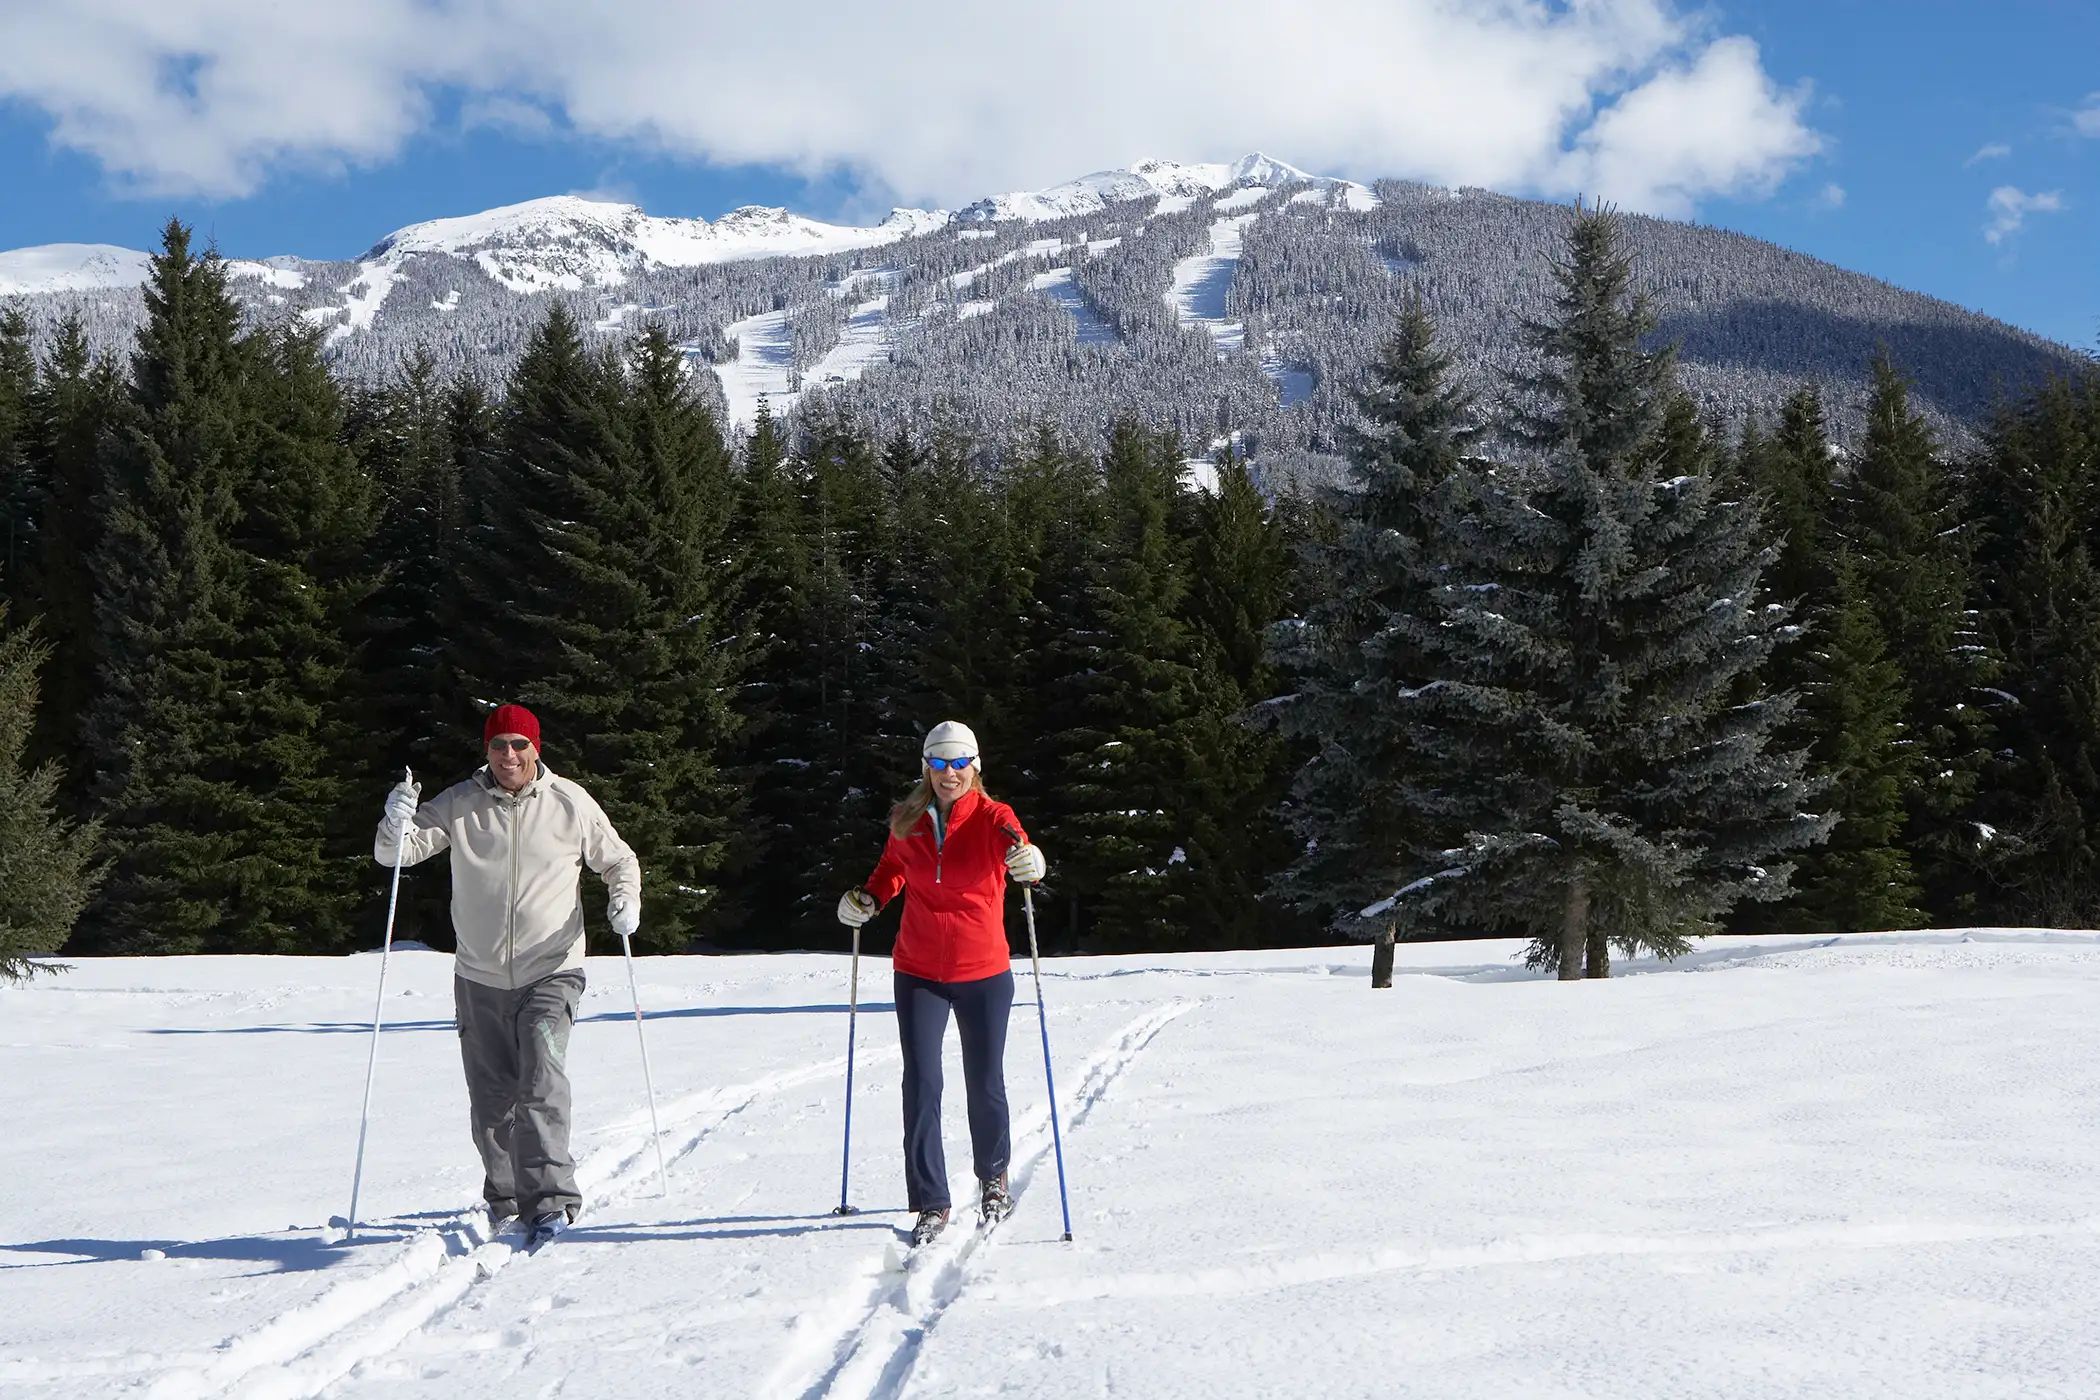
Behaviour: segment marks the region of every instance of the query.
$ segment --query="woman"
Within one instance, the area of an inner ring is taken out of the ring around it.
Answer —
[[[917,1214],[912,1243],[922,1245],[937,1237],[949,1219],[951,1204],[941,1133],[942,1045],[951,1009],[959,1026],[981,1223],[994,1224],[1012,1211],[1008,1179],[1010,1128],[1002,1059],[1015,988],[1004,925],[1004,894],[1008,878],[1031,884],[1045,875],[1046,859],[1027,839],[1012,809],[985,792],[977,739],[967,726],[950,720],[935,727],[923,741],[921,780],[891,812],[886,850],[865,886],[842,895],[837,917],[857,929],[901,891],[910,891],[893,954],[895,1002],[903,1051],[904,1146],[909,1205]]]

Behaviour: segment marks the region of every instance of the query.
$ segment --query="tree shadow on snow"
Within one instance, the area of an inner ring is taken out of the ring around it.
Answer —
[[[314,1232],[272,1234],[201,1241],[66,1239],[0,1244],[0,1254],[65,1256],[0,1263],[0,1270],[47,1268],[86,1264],[127,1262],[144,1265],[141,1254],[148,1249],[162,1251],[167,1261],[210,1260],[257,1263],[272,1266],[256,1272],[280,1273],[314,1271],[333,1267],[351,1257],[343,1244],[327,1244]],[[406,1230],[367,1226],[361,1228],[356,1244],[396,1243],[408,1235]]]

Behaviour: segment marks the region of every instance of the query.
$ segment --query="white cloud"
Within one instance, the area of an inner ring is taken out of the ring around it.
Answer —
[[[2012,153],[2012,147],[2005,143],[1990,143],[1981,147],[1964,162],[1965,167],[1973,166],[1987,160],[2000,159],[2010,157]]]
[[[1986,241],[1994,245],[2000,244],[2022,228],[2028,214],[2060,212],[2065,206],[2061,190],[2029,194],[2009,185],[1993,190],[1986,203],[1993,220],[1983,228]]]
[[[2082,136],[2100,139],[2100,91],[2088,95],[2082,106],[2070,114],[2074,129]]]
[[[1559,195],[1583,191],[1634,209],[1681,213],[1703,195],[1763,193],[1821,146],[1801,116],[1805,93],[1776,87],[1751,40],[1715,34],[1662,0],[1075,0],[1061,7],[988,6],[956,0],[892,0],[877,13],[848,0],[806,0],[791,10],[739,0],[606,0],[583,11],[567,0],[370,0],[328,7],[267,0],[0,0],[0,92],[50,113],[56,142],[94,155],[118,182],[149,193],[245,194],[283,168],[384,162],[430,121],[435,96],[457,94],[468,120],[532,129],[538,115],[577,132],[679,157],[780,165],[812,174],[845,170],[902,198],[953,203],[998,190],[1036,186],[1138,158],[1230,159],[1258,147],[1327,173],[1413,177]]]

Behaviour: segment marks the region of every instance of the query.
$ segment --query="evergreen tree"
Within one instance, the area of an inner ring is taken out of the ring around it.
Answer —
[[[1182,494],[1180,441],[1125,419],[1112,427],[1101,469],[1102,529],[1084,597],[1062,648],[1075,665],[1062,684],[1065,809],[1061,838],[1071,895],[1085,903],[1098,946],[1177,946],[1202,933],[1195,893],[1218,873],[1196,867],[1221,853],[1192,845],[1203,808],[1202,775],[1220,755],[1204,749],[1223,738],[1196,640],[1181,614],[1190,584],[1186,543],[1172,527]]]
[[[383,791],[410,768],[430,793],[443,786],[474,751],[479,726],[455,670],[455,642],[463,615],[459,575],[466,523],[463,483],[468,465],[486,454],[494,411],[479,381],[464,377],[447,386],[438,380],[431,357],[421,353],[407,362],[398,381],[363,396],[355,406],[351,435],[382,503],[371,549],[376,581],[356,620],[366,764],[361,792]],[[401,872],[395,936],[445,948],[451,947],[449,857],[443,854]],[[383,918],[387,891],[373,884],[366,919]]]
[[[1795,930],[1849,932],[1915,928],[1925,921],[1917,906],[1920,892],[1903,838],[1906,818],[1904,798],[1918,756],[1906,740],[1903,719],[1909,700],[1901,670],[1888,655],[1874,610],[1849,567],[1841,560],[1832,584],[1837,599],[1816,619],[1807,658],[1799,730],[1813,736],[1812,771],[1830,784],[1820,804],[1837,819],[1826,846],[1804,852],[1798,860],[1794,894],[1784,903],[1784,926]]]
[[[36,551],[39,500],[42,493],[33,449],[33,398],[36,382],[36,367],[27,319],[17,307],[0,308],[0,513],[4,513],[4,540],[0,540],[0,598],[14,604],[18,617],[31,594],[27,576]]]
[[[1243,457],[1229,449],[1220,455],[1215,492],[1196,493],[1191,508],[1191,585],[1183,610],[1199,656],[1199,692],[1208,740],[1198,737],[1187,826],[1192,935],[1221,947],[1253,946],[1280,931],[1280,912],[1263,899],[1274,876],[1289,865],[1298,848],[1280,808],[1302,754],[1254,709],[1276,696],[1278,674],[1267,653],[1267,635],[1291,604],[1296,581],[1288,523],[1266,503]]]
[[[1782,408],[1775,436],[1742,453],[1750,484],[1763,496],[1766,523],[1778,542],[1779,553],[1764,581],[1770,596],[1801,609],[1800,616],[1829,602],[1832,579],[1831,544],[1827,522],[1832,491],[1831,452],[1825,412],[1818,389],[1806,385],[1787,398]]]
[[[256,333],[246,345],[248,422],[237,513],[228,536],[240,566],[235,653],[237,692],[221,697],[219,723],[228,742],[221,772],[247,799],[242,855],[231,872],[234,902],[232,935],[244,946],[341,952],[355,945],[355,913],[375,883],[367,879],[374,792],[355,781],[366,771],[363,706],[354,683],[356,659],[349,644],[356,614],[374,586],[368,547],[377,521],[377,495],[349,444],[343,395],[321,358],[318,334],[306,330],[280,329]]]
[[[0,632],[0,981],[21,981],[39,968],[27,958],[57,951],[64,943],[101,874],[90,863],[100,833],[94,824],[76,825],[56,815],[56,798],[62,775],[53,763],[25,769],[25,753],[37,704],[37,669],[49,652],[27,627]]]
[[[659,325],[650,325],[632,346],[614,451],[603,457],[578,456],[568,490],[577,512],[550,529],[570,606],[551,626],[549,665],[522,693],[563,723],[576,768],[643,863],[645,890],[644,947],[677,952],[711,924],[732,831],[740,820],[739,795],[718,766],[735,733],[727,694],[736,676],[719,642],[724,594],[721,554],[730,506],[729,458],[713,414],[692,392],[683,357]]]
[[[171,222],[145,288],[148,317],[132,361],[132,403],[108,443],[93,561],[99,681],[88,733],[113,873],[75,935],[86,950],[136,952],[329,950],[346,946],[362,867],[331,845],[355,796],[348,750],[355,729],[342,682],[348,655],[342,626],[359,593],[369,514],[364,477],[342,444],[342,403],[310,337],[285,330],[245,337],[217,255],[192,256],[183,226]]]
[[[1093,912],[1098,878],[1076,818],[1084,807],[1081,794],[1066,781],[1083,746],[1098,742],[1075,723],[1074,702],[1102,639],[1090,623],[1096,564],[1102,554],[1107,519],[1099,464],[1070,449],[1049,425],[1041,424],[1005,466],[994,486],[994,507],[1004,522],[1005,554],[1017,610],[1003,621],[1010,659],[985,677],[986,744],[997,744],[988,782],[1015,807],[1054,865],[1037,898],[1043,946],[1077,951]]]
[[[580,518],[582,484],[604,478],[618,454],[617,418],[625,393],[615,365],[587,354],[574,318],[558,304],[542,319],[505,389],[492,448],[469,459],[462,476],[465,529],[457,572],[460,613],[454,661],[467,701],[477,751],[481,718],[501,703],[523,699],[554,663],[555,629],[578,603],[578,581],[558,554],[564,522]],[[561,727],[566,715],[542,715],[547,764],[558,773],[574,767],[576,734]]]
[[[58,794],[60,809],[77,820],[88,816],[93,764],[86,737],[86,723],[94,693],[98,657],[96,649],[95,584],[90,565],[100,541],[100,453],[105,435],[114,431],[125,406],[125,391],[115,364],[92,359],[79,320],[62,322],[40,371],[31,406],[31,445],[41,497],[37,509],[40,524],[33,604],[50,657],[43,670],[42,702],[29,751],[32,763],[56,762],[63,777]]]
[[[2100,909],[2100,525],[2100,379],[2050,384],[2026,403],[2003,412],[1980,459],[1978,499],[1985,528],[1976,573],[1992,651],[2004,663],[1999,683],[2017,703],[2003,706],[2002,745],[1978,807],[1993,887],[1986,912],[1994,917],[2086,928]]]
[[[191,254],[188,229],[171,220],[144,290],[147,317],[132,358],[131,404],[108,445],[103,468],[102,533],[92,558],[99,674],[87,731],[111,874],[75,931],[82,951],[122,953],[195,952],[235,946],[223,936],[234,912],[225,872],[241,857],[246,795],[225,781],[220,758],[227,733],[218,699],[234,689],[241,577],[229,537],[236,517],[247,412],[238,309],[226,292],[224,270],[216,257]]]
[[[783,919],[795,896],[782,890],[785,872],[804,868],[794,838],[806,794],[797,787],[801,761],[787,676],[800,657],[810,564],[803,506],[787,441],[763,398],[744,447],[730,534],[735,630],[725,644],[743,661],[745,679],[737,690],[737,715],[743,739],[736,770],[749,802],[749,814],[731,863],[752,876],[733,882],[722,914],[743,924],[742,940],[767,948],[793,946]]]
[[[1458,470],[1480,435],[1469,397],[1450,382],[1449,359],[1437,346],[1433,322],[1419,301],[1409,304],[1374,363],[1370,385],[1357,400],[1361,424],[1347,440],[1350,475],[1346,487],[1329,494],[1325,503],[1338,525],[1331,540],[1307,544],[1305,566],[1321,590],[1307,614],[1277,630],[1278,657],[1295,677],[1295,695],[1275,711],[1284,733],[1315,750],[1297,776],[1290,808],[1303,848],[1282,886],[1298,904],[1329,912],[1347,928],[1361,928],[1356,911],[1376,905],[1380,948],[1374,980],[1386,983],[1398,918],[1412,913],[1380,898],[1412,880],[1420,850],[1443,844],[1413,793],[1423,778],[1422,758],[1413,749],[1404,694],[1429,679],[1429,654],[1415,634],[1429,617],[1436,562],[1425,553],[1430,499]]]
[[[1904,735],[1916,756],[1905,793],[1907,840],[1924,893],[1924,911],[1935,920],[1953,922],[1974,915],[1981,857],[1971,809],[1988,749],[1988,712],[1981,706],[1993,671],[1976,616],[1968,608],[1970,534],[1964,529],[1964,492],[1938,452],[1930,427],[1910,407],[1907,383],[1885,354],[1875,360],[1866,434],[1848,472],[1838,481],[1831,514],[1839,548],[1847,554],[1909,696]]]
[[[1428,555],[1440,571],[1433,611],[1402,624],[1414,646],[1434,649],[1426,683],[1398,691],[1411,741],[1428,771],[1407,794],[1425,829],[1464,832],[1448,849],[1419,849],[1415,877],[1390,897],[1402,919],[1532,934],[1531,962],[1570,977],[1608,975],[1608,947],[1673,955],[1737,900],[1783,895],[1790,868],[1772,857],[1824,835],[1829,820],[1799,812],[1812,787],[1802,777],[1804,754],[1767,752],[1791,699],[1760,694],[1753,679],[1785,614],[1758,602],[1758,575],[1772,561],[1754,505],[1717,492],[1721,457],[1673,383],[1672,355],[1640,347],[1654,322],[1632,282],[1613,214],[1581,212],[1572,225],[1552,317],[1526,328],[1541,367],[1521,384],[1530,405],[1511,426],[1533,457],[1524,476],[1467,462],[1439,494]]]

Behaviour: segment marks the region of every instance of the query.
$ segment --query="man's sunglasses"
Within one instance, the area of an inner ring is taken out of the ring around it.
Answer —
[[[938,771],[953,769],[959,771],[966,769],[976,760],[975,754],[951,759],[923,755],[923,760],[929,768]]]
[[[532,748],[533,744],[531,740],[520,737],[506,739],[500,738],[489,741],[488,746],[489,750],[493,751],[506,749],[515,753],[522,753]]]

